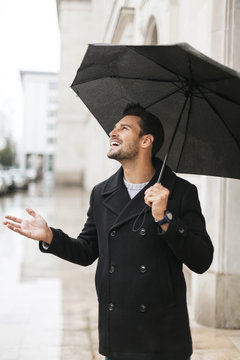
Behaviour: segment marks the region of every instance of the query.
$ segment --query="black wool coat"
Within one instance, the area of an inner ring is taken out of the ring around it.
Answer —
[[[99,350],[101,354],[108,356],[111,360],[184,360],[192,354],[192,345],[186,301],[186,287],[182,267],[183,262],[195,273],[202,273],[207,270],[212,261],[213,253],[213,246],[205,228],[205,221],[200,208],[196,187],[188,182],[176,176],[169,168],[165,169],[162,184],[170,190],[168,209],[173,213],[173,219],[166,233],[161,233],[161,229],[152,217],[151,209],[147,208],[145,222],[137,232],[132,230],[134,222],[144,206],[144,193],[146,189],[156,183],[161,164],[160,160],[155,159],[156,173],[147,186],[143,189],[131,200],[123,181],[123,172],[122,167],[107,180],[95,186],[91,194],[87,220],[82,231],[77,238],[72,238],[59,229],[52,229],[54,236],[51,244],[46,251],[40,242],[41,251],[51,253],[69,261],[85,266],[91,264],[98,258],[98,262],[96,274],[96,287],[99,304]],[[137,226],[142,225],[140,220]]]

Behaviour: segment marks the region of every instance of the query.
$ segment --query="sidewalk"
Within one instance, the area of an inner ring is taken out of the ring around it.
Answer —
[[[84,268],[61,260],[53,256],[40,253],[37,243],[9,231],[1,225],[0,230],[1,244],[0,249],[0,280],[1,288],[5,290],[0,292],[0,360],[101,360],[105,359],[98,354],[97,312],[97,301],[94,284],[95,265]],[[0,203],[1,218],[8,213],[25,218],[24,208],[29,205],[45,217],[52,226],[60,227],[72,236],[76,236],[81,229],[86,216],[89,195],[79,189],[49,190],[49,185],[44,188],[40,185],[33,185],[27,194],[17,194],[9,198],[1,198]],[[219,330],[203,327],[192,323],[192,331],[194,346],[194,354],[191,360],[240,360],[240,330]]]
[[[229,330],[213,329],[196,325],[192,325],[192,333],[194,348],[194,353],[191,360],[240,360],[240,330]]]

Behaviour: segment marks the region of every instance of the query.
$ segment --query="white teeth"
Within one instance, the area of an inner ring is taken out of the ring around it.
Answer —
[[[117,142],[113,141],[109,144],[116,146],[117,146],[121,145]]]

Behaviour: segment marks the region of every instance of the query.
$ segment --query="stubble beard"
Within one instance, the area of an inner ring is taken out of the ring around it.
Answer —
[[[131,160],[135,158],[138,154],[138,149],[136,145],[130,147],[126,150],[118,149],[120,150],[111,152],[111,148],[108,153],[108,155],[107,153],[108,158],[113,159],[120,161]]]

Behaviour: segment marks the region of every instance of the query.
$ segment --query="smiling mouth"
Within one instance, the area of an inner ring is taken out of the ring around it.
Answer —
[[[111,147],[116,147],[120,146],[120,143],[116,141],[111,141],[110,144]]]

